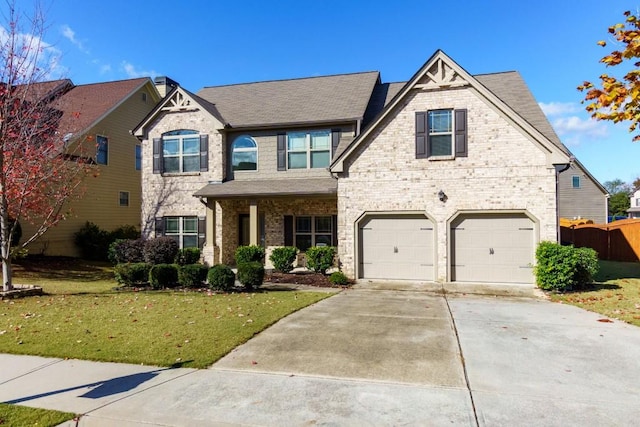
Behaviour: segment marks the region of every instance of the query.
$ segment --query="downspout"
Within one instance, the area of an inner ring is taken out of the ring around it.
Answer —
[[[561,244],[561,231],[559,211],[559,183],[560,173],[561,173],[567,170],[571,167],[571,162],[573,159],[573,157],[570,158],[570,163],[564,164],[558,164],[554,165],[555,170],[556,174],[555,190],[556,212],[556,221],[557,225],[556,230],[556,241]]]

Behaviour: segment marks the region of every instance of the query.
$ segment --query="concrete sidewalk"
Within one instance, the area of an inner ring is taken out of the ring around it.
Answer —
[[[484,297],[468,295],[444,296],[426,292],[371,290],[359,288],[340,293],[285,318],[205,370],[177,369],[20,356],[0,355],[0,401],[81,413],[79,426],[306,425],[552,425],[635,425],[640,415],[640,329],[619,322],[599,323],[601,316],[572,307],[529,298]]]

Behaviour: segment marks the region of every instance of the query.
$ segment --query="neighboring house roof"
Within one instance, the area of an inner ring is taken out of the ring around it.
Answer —
[[[379,71],[285,80],[269,81],[221,86],[205,87],[196,94],[214,105],[231,127],[238,128],[353,121],[363,119],[374,88],[379,79]]]
[[[60,128],[66,131],[77,133],[87,130],[103,118],[144,85],[152,81],[148,78],[137,78],[135,79],[80,85],[74,87],[52,104],[64,112]]]
[[[234,180],[222,183],[211,183],[196,192],[193,196],[200,197],[213,197],[217,199],[226,198],[266,197],[281,196],[302,195],[311,196],[335,196],[337,193],[337,179],[329,177],[329,178],[290,179],[268,180],[254,180],[240,181]]]
[[[49,102],[73,88],[74,86],[71,80],[67,79],[61,79],[59,80],[31,83],[27,85],[23,85],[17,86],[25,89],[25,93],[27,100],[31,102],[38,101]]]

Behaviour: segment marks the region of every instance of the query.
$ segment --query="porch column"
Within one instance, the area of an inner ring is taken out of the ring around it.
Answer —
[[[250,245],[259,245],[259,231],[258,233],[259,224],[258,205],[256,200],[251,200],[249,206],[249,224],[250,222],[249,239]]]
[[[216,204],[215,200],[208,199],[206,204],[205,215],[204,244],[202,250],[203,260],[211,265],[214,265],[220,262],[215,251],[216,243],[215,226]]]

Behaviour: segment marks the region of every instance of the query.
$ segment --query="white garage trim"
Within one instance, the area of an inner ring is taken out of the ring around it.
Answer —
[[[355,244],[354,267],[358,278],[388,280],[405,280],[434,281],[437,276],[437,237],[436,222],[424,212],[408,211],[392,211],[388,212],[365,212],[356,220],[354,232],[356,237]],[[373,228],[380,230],[381,235],[373,233]],[[388,248],[389,253],[384,255]]]
[[[451,282],[502,283],[534,283],[532,268],[535,261],[535,249],[539,241],[539,220],[525,210],[483,210],[481,211],[459,211],[447,221],[447,249],[450,257],[447,266],[448,277]],[[496,262],[492,268],[491,262]]]

